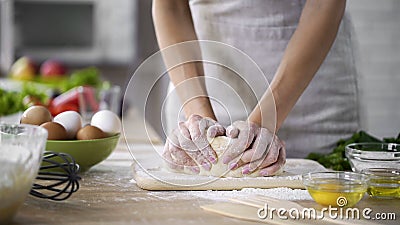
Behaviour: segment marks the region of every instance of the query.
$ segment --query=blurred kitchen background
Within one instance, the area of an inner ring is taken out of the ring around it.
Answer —
[[[123,92],[131,76],[140,63],[158,50],[152,23],[151,12],[151,0],[1,0],[0,19],[0,55],[1,75],[4,77],[14,60],[25,55],[31,57],[37,62],[41,62],[48,58],[55,58],[67,64],[69,68],[80,68],[94,65],[100,69],[102,78],[122,87]],[[383,137],[397,135],[400,130],[400,16],[400,0],[348,0],[347,9],[352,17],[359,42],[359,67],[361,95],[361,107],[363,114],[363,129],[376,136]],[[144,95],[145,91],[139,87],[126,94],[125,103],[143,113]],[[145,115],[149,122],[162,136],[160,118],[160,107],[156,107]],[[158,90],[152,93],[154,100],[152,104],[161,104],[169,80],[165,77],[157,84]],[[148,83],[155,79],[156,74],[148,74],[148,76],[138,78],[134,82]]]

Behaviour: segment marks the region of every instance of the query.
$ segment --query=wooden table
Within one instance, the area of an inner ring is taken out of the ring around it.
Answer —
[[[15,219],[16,224],[211,224],[243,224],[243,221],[231,219],[208,213],[200,209],[198,205],[207,203],[207,200],[194,200],[183,197],[179,200],[171,199],[177,193],[161,192],[154,195],[147,191],[142,190],[136,186],[132,179],[130,167],[131,160],[110,159],[92,169],[88,173],[84,174],[80,190],[69,199],[62,202],[57,202],[29,197],[26,202],[20,210]]]
[[[183,192],[176,193],[168,192],[159,192],[155,194],[138,188],[133,179],[130,167],[133,160],[122,136],[117,148],[109,158],[82,175],[81,188],[66,201],[57,202],[29,196],[14,219],[14,224],[139,224],[246,224],[246,222],[216,215],[203,211],[199,205],[213,202],[209,200],[192,199]],[[125,126],[128,142],[140,145],[147,145],[150,141],[154,144],[162,144],[156,133],[150,127],[145,131],[141,117],[136,111],[131,111],[124,119],[124,123],[132,124],[132,126]],[[179,200],[171,199],[178,195]]]
[[[14,219],[15,224],[164,224],[168,225],[187,224],[227,224],[231,225],[238,224],[257,224],[252,222],[234,219],[203,211],[199,205],[212,204],[214,200],[193,197],[184,192],[169,192],[165,191],[151,192],[143,190],[137,187],[132,177],[130,166],[133,161],[127,149],[125,142],[121,141],[114,153],[106,160],[82,175],[81,188],[69,200],[58,202],[41,199],[29,196]],[[383,210],[399,210],[400,206],[399,201],[382,201],[366,200],[363,205],[372,205]],[[148,144],[146,140],[147,134],[142,140],[139,132],[135,132],[135,137],[127,140],[137,145]],[[162,144],[153,131],[151,131],[152,142]],[[140,117],[136,114],[128,118],[135,122]],[[393,224],[398,224],[399,218],[395,221],[384,221]],[[306,221],[299,221],[300,225]],[[140,125],[135,127],[142,129]]]

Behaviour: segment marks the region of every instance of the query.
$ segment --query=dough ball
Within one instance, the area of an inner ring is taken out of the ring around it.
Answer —
[[[229,170],[229,165],[223,163],[222,158],[227,148],[231,143],[231,138],[224,136],[220,136],[208,140],[211,146],[216,152],[218,159],[217,163],[213,165],[210,171],[206,171],[204,168],[199,165],[200,171],[199,175],[209,176],[222,177],[235,177],[239,178],[242,177],[257,177],[261,176],[259,173],[259,169],[250,174],[246,175],[242,175],[242,168],[238,168],[233,170]],[[189,170],[179,171],[173,170],[167,167],[170,170],[176,172],[189,174],[193,174],[193,172]],[[282,170],[277,173],[277,174],[281,174]]]

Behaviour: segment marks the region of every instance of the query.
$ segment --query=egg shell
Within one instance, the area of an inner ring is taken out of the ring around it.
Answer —
[[[66,129],[67,133],[67,138],[70,139],[75,139],[77,133],[80,128],[81,130],[82,124],[82,119],[79,113],[78,113],[74,111],[67,111],[62,113],[61,113],[56,116],[53,121],[58,123],[60,124]]]
[[[99,139],[107,137],[107,136],[103,131],[96,127],[94,126],[89,125],[85,126],[78,131],[76,136],[78,140],[84,140]]]
[[[65,128],[60,124],[56,122],[47,122],[41,125],[40,126],[44,128],[48,131],[48,140],[63,140],[67,139],[67,132]]]
[[[121,130],[121,122],[119,118],[116,114],[111,111],[107,110],[101,110],[94,114],[91,120],[91,125],[97,127],[107,134],[109,136],[111,136],[120,132]]]
[[[43,106],[32,106],[25,110],[21,118],[20,122],[23,124],[40,125],[44,123],[52,121],[52,117],[51,114],[47,108]]]

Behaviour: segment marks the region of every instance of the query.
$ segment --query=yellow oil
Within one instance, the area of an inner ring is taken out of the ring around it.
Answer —
[[[372,179],[369,186],[367,191],[370,196],[378,198],[400,198],[400,180],[394,180],[382,178],[380,179]]]
[[[353,183],[347,182],[338,181],[335,179],[323,179],[323,181],[318,181],[313,184],[307,188],[310,194],[315,201],[320,204],[325,206],[340,207],[352,207],[361,200],[365,193],[366,189],[365,185],[358,185]]]

